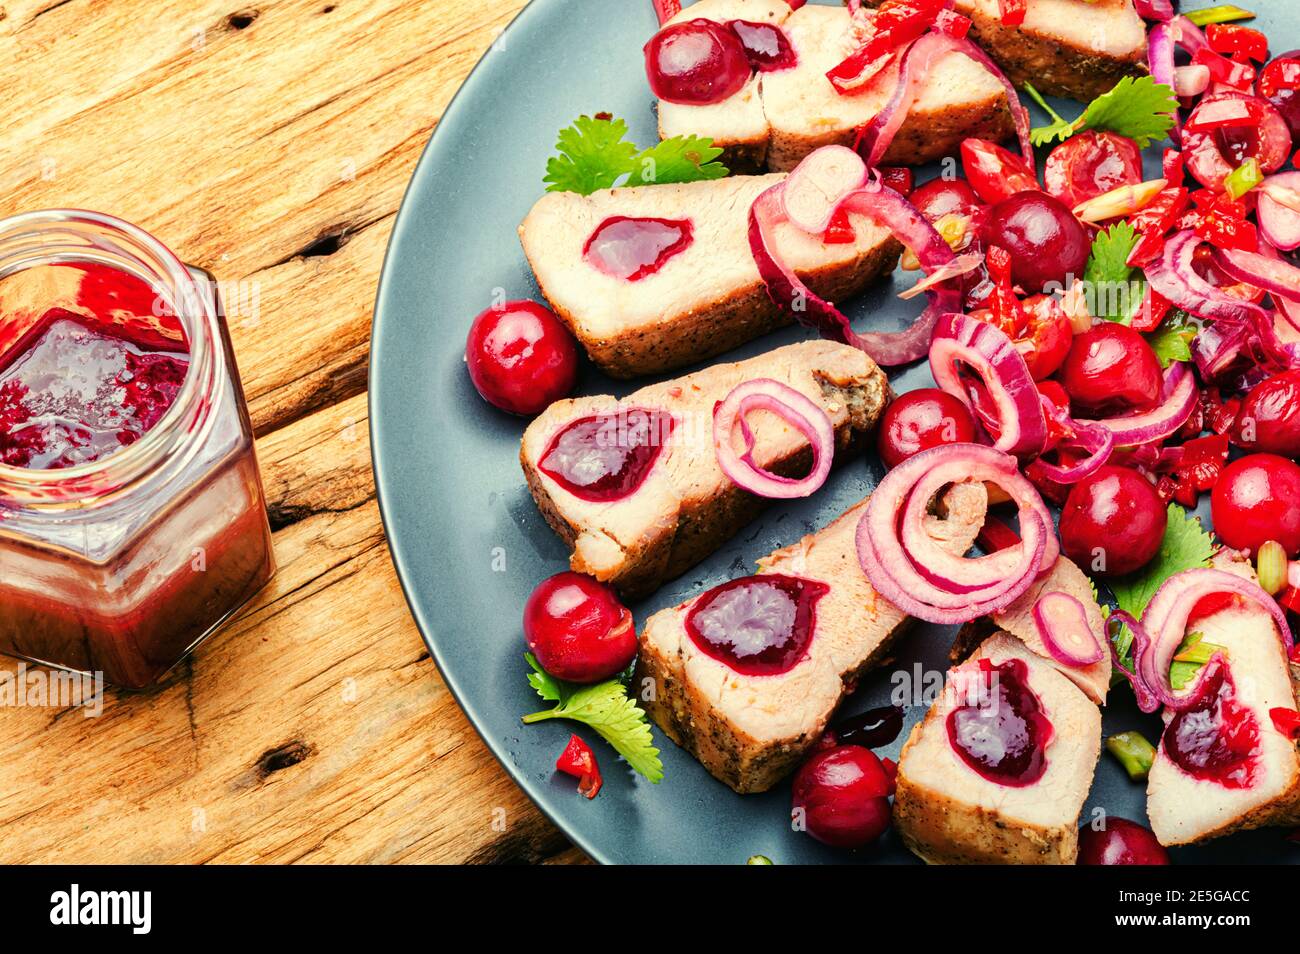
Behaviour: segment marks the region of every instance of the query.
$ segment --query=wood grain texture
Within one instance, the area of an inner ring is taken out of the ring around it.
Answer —
[[[374,292],[391,224],[418,154],[460,81],[524,1],[268,0],[243,4],[205,0],[0,0],[0,78],[8,101],[0,119],[0,214],[54,206],[92,207],[134,221],[233,286],[232,334],[256,426],[279,567],[277,578],[239,617],[150,692],[109,692],[100,718],[70,708],[0,707],[0,862],[415,862],[583,861],[491,758],[442,682],[408,614],[383,539],[370,468],[365,383]]]

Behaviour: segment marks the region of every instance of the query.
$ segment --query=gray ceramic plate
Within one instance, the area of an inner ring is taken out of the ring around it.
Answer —
[[[594,802],[577,795],[573,779],[555,774],[553,765],[572,727],[556,722],[524,727],[518,717],[542,707],[526,681],[520,610],[536,582],[567,567],[567,550],[542,519],[524,485],[516,454],[524,422],[496,411],[477,396],[463,367],[463,346],[470,321],[497,296],[541,298],[517,241],[516,227],[542,192],[545,163],[559,130],[581,114],[608,111],[629,121],[632,140],[647,146],[657,138],[652,99],[643,76],[641,47],[657,27],[649,0],[534,0],[489,50],[448,109],[415,172],[396,224],[378,293],[371,374],[373,450],[381,506],[396,565],[415,619],[449,687],[497,757],[536,803],[587,853],[603,862],[739,863],[759,852],[779,862],[915,862],[892,833],[870,849],[850,853],[829,849],[788,828],[789,784],[759,796],[737,797],[657,731],[667,777],[657,787],[631,775],[608,748],[599,748],[607,784]],[[633,608],[638,619],[751,569],[754,560],[822,525],[868,493],[884,471],[871,455],[839,468],[814,499],[776,506],[700,566]],[[888,701],[895,672],[943,669],[952,631],[922,625],[901,644],[895,664],[867,679],[843,711],[853,712]],[[1177,861],[1280,863],[1298,854],[1276,830],[1230,837],[1203,849],[1175,851]],[[1129,781],[1112,758],[1102,756],[1088,807],[1145,822],[1144,788]],[[885,283],[852,304],[860,327],[901,327],[918,309],[893,297],[904,286]],[[1252,7],[1270,9],[1257,22],[1276,42],[1300,44],[1300,12],[1279,0],[1255,0]],[[1106,733],[1138,728],[1157,738],[1159,720],[1138,713],[1125,689],[1105,712]],[[744,358],[811,334],[793,328],[752,343],[727,358]],[[580,393],[625,393],[634,387],[608,380],[587,366],[579,382]],[[892,376],[899,392],[932,383],[923,364]],[[924,714],[923,705],[908,709],[908,727]],[[896,757],[905,735],[879,754]],[[1071,117],[1082,107],[1062,102],[1058,111]],[[1147,168],[1158,169],[1158,150],[1152,151]]]

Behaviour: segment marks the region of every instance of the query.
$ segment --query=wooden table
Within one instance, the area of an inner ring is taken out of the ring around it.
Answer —
[[[0,862],[470,862],[583,860],[492,759],[442,682],[406,609],[386,547],[370,469],[366,392],[369,335],[376,283],[395,214],[418,155],[463,77],[524,3],[518,0],[217,0],[0,0],[0,214],[66,205],[114,213],[156,234],[185,260],[258,291],[260,317],[235,321],[231,330],[255,425],[279,564],[278,576],[246,611],[150,692],[108,692],[102,717],[56,708],[0,707]]]

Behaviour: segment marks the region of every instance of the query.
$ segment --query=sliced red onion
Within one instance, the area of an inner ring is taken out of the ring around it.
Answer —
[[[1162,389],[1161,403],[1153,410],[1099,420],[1082,420],[1074,422],[1081,427],[1101,426],[1112,433],[1115,446],[1123,447],[1146,444],[1167,438],[1180,429],[1196,408],[1199,396],[1195,378],[1186,362],[1174,362],[1165,373]]]
[[[798,228],[811,234],[821,234],[825,232],[841,202],[852,192],[864,186],[869,178],[867,166],[856,152],[844,146],[831,145],[816,150],[808,156],[788,175],[782,190],[782,202],[787,219]]]
[[[1086,666],[1095,664],[1105,658],[1106,652],[1091,629],[1085,608],[1077,598],[1064,592],[1053,591],[1041,595],[1033,607],[1033,616],[1038,632],[1051,655],[1060,662],[1070,666]]]
[[[962,400],[974,412],[976,408],[961,374],[964,366],[980,377],[998,413],[998,436],[994,448],[1011,454],[1028,456],[1040,453],[1046,444],[1047,426],[1040,395],[1023,356],[1005,333],[995,326],[959,313],[948,313],[941,317],[935,327],[930,347],[931,372],[938,386]]]
[[[1111,654],[1112,667],[1130,682],[1140,711],[1152,714],[1160,708],[1160,702],[1149,690],[1137,673],[1137,661],[1145,654],[1150,643],[1150,639],[1141,623],[1126,611],[1116,610],[1111,612],[1106,622],[1108,632],[1106,641]],[[1131,654],[1134,664],[1132,669],[1125,667],[1109,631],[1114,624],[1121,624],[1128,628],[1133,637]]]
[[[967,252],[956,258],[951,262],[938,268],[906,290],[898,294],[898,299],[909,300],[950,279],[968,274],[984,264],[984,256],[977,252]]]
[[[1208,46],[1208,42],[1203,31],[1184,15],[1175,15],[1169,22],[1174,31],[1173,36],[1176,43],[1188,53],[1194,56],[1199,50]]]
[[[929,33],[914,41],[901,58],[897,82],[891,98],[876,116],[860,130],[854,147],[872,169],[878,166],[905,120],[920,87],[935,62],[942,56],[954,51],[962,53],[978,63],[994,76],[1003,86],[1023,157],[1033,166],[1035,159],[1029,136],[1030,124],[1028,111],[1022,106],[1015,88],[996,64],[971,40],[940,33]]]
[[[1164,22],[1172,19],[1175,15],[1171,0],[1135,0],[1135,8],[1138,15],[1144,19]]]
[[[714,411],[713,442],[719,465],[728,478],[743,489],[766,498],[787,499],[809,496],[823,485],[831,469],[835,448],[835,430],[826,412],[804,394],[778,381],[761,378],[744,382],[733,389]],[[754,437],[745,417],[748,413],[759,409],[771,412],[802,433],[811,446],[813,457],[812,469],[806,477],[798,479],[781,477],[762,469],[753,461]],[[742,432],[744,452],[738,455],[733,446],[733,432],[738,423]]]
[[[1151,28],[1148,35],[1148,66],[1150,74],[1155,82],[1177,89],[1177,73],[1175,65],[1175,39],[1176,27],[1168,23],[1159,23]],[[1175,124],[1171,132],[1171,138],[1175,144],[1181,143],[1181,124],[1175,114]],[[1205,70],[1207,84],[1209,76],[1208,69]]]
[[[1201,64],[1190,64],[1174,68],[1173,87],[1176,95],[1181,98],[1198,96],[1204,93],[1209,86],[1210,74],[1209,68]]]
[[[1060,446],[1070,448],[1077,447],[1089,452],[1089,456],[1076,464],[1069,466],[1054,465],[1040,457],[1029,463],[1026,471],[1029,476],[1041,475],[1054,482],[1065,485],[1072,485],[1092,475],[1109,461],[1116,445],[1114,433],[1108,428],[1099,424],[1089,424],[1080,426],[1078,422],[1071,422],[1074,426],[1075,436]]]
[[[1233,573],[1213,568],[1194,568],[1172,575],[1155,593],[1143,614],[1142,624],[1150,638],[1139,658],[1135,651],[1136,675],[1164,706],[1176,711],[1186,708],[1196,697],[1201,683],[1209,671],[1210,666],[1203,667],[1193,685],[1176,692],[1171,685],[1169,671],[1175,655],[1185,636],[1189,617],[1199,601],[1207,596],[1229,592],[1255,603],[1269,613],[1277,627],[1286,653],[1290,653],[1293,643],[1288,621],[1277,602],[1255,583]]]
[[[971,444],[954,444],[929,449],[903,462],[887,474],[870,498],[857,530],[857,549],[864,572],[877,592],[911,616],[945,624],[965,622],[997,611],[1019,598],[1042,572],[1055,563],[1060,551],[1045,504],[1031,484],[1019,473],[1015,459],[992,448]],[[1022,541],[988,556],[968,559],[941,552],[934,540],[924,540],[915,533],[932,496],[946,485],[966,481],[991,482],[1004,490],[1019,507]],[[1007,578],[986,582],[1004,571]]]
[[[1300,270],[1279,257],[1272,257],[1237,249],[1216,248],[1213,252],[1214,262],[1229,276],[1280,297],[1300,302]]]
[[[928,288],[929,306],[909,329],[899,333],[854,332],[847,317],[832,304],[813,293],[776,254],[775,229],[780,222],[788,221],[783,202],[784,181],[761,193],[750,209],[749,243],[758,271],[774,304],[800,322],[816,329],[825,337],[859,347],[881,365],[892,366],[907,363],[925,355],[938,314],[960,308],[961,293],[954,283]],[[887,228],[916,255],[927,275],[952,262],[955,256],[940,234],[906,199],[874,177],[867,185],[848,194],[836,208],[863,215]]]
[[[1260,233],[1272,246],[1288,251],[1300,248],[1300,172],[1290,171],[1269,176],[1259,185],[1257,212]]]
[[[1208,319],[1226,319],[1238,322],[1248,321],[1253,316],[1262,316],[1267,313],[1260,306],[1226,294],[1198,275],[1192,266],[1193,256],[1202,239],[1189,229],[1173,234],[1166,243],[1163,257],[1146,267],[1146,277],[1152,288],[1176,306],[1194,315]]]

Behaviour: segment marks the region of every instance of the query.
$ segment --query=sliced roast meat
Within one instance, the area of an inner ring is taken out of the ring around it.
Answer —
[[[1158,840],[1166,846],[1197,843],[1241,830],[1273,825],[1300,824],[1300,757],[1295,743],[1277,728],[1269,712],[1275,708],[1294,710],[1297,706],[1288,661],[1272,617],[1255,605],[1232,605],[1194,622],[1192,629],[1206,642],[1224,647],[1227,660],[1222,682],[1207,705],[1197,706],[1180,720],[1166,712],[1166,727],[1148,778],[1148,815]],[[1250,563],[1229,553],[1216,557],[1215,566],[1254,580]]]
[[[863,501],[818,532],[759,561],[758,581],[771,574],[802,581],[818,589],[810,636],[797,655],[757,674],[763,643],[755,637],[759,622],[799,622],[794,602],[777,598],[750,600],[747,611],[720,616],[713,610],[733,606],[718,600],[717,589],[655,614],[647,621],[640,638],[640,677],[652,680],[654,698],[646,701],[649,715],[669,737],[693,755],[717,778],[739,793],[764,792],[795,768],[820,737],[833,713],[861,674],[884,661],[893,641],[909,621],[905,614],[874,591],[859,565],[854,535],[866,505]],[[988,497],[982,484],[957,484],[947,492],[947,518],[928,517],[930,532],[954,553],[966,553],[983,523]],[[740,664],[700,641],[706,636],[714,642],[729,640]],[[700,616],[691,617],[698,605],[707,627],[699,628]]]
[[[900,756],[893,821],[909,849],[930,864],[1074,864],[1077,854],[1079,816],[1089,791],[1100,751],[1101,723],[1099,709],[1058,668],[1008,633],[996,632],[975,648],[971,657],[950,671],[942,694],[910,736]],[[975,691],[980,686],[1003,688],[1005,695],[992,690]]]
[[[792,320],[774,306],[755,264],[748,237],[750,207],[762,192],[783,180],[780,174],[604,190],[585,196],[568,192],[549,193],[537,202],[519,228],[522,245],[543,294],[574,333],[595,364],[611,376],[626,378],[669,370],[707,359],[787,324]],[[789,263],[814,292],[831,300],[847,299],[896,267],[902,248],[889,232],[861,216],[853,215],[854,241],[829,245],[785,222],[777,227],[775,242],[780,259]],[[597,262],[592,253],[592,238],[613,220],[616,226],[629,220],[648,223],[651,243],[689,229],[689,241],[667,244],[657,266],[633,279],[627,261],[643,261],[644,249],[615,237],[600,245],[605,257]],[[624,270],[611,273],[610,261],[616,261]]]
[[[590,396],[556,402],[534,420],[522,435],[521,462],[530,490],[547,521],[573,549],[571,568],[612,584],[627,598],[645,595],[698,562],[760,512],[765,501],[737,487],[720,469],[712,444],[712,410],[737,384],[757,378],[773,378],[814,400],[829,416],[837,435],[837,460],[844,460],[874,426],[891,395],[883,372],[856,348],[827,341],[810,341],[783,347],[744,362],[720,364],[696,373],[644,388],[620,400],[612,396]],[[576,423],[596,418],[611,422],[605,433],[626,448],[643,441],[637,431],[650,412],[671,416],[671,426],[656,417],[654,454],[629,463],[643,467],[638,485],[629,492],[586,493],[583,488],[593,487],[591,467],[613,472],[609,454],[617,458],[621,448],[586,447],[561,438]],[[811,463],[810,447],[804,435],[770,412],[756,411],[747,417],[755,436],[754,460],[760,467],[791,476],[807,473]],[[575,487],[564,483],[568,470],[587,475]]]
[[[706,135],[725,151],[726,162],[747,171],[765,167],[777,171],[788,171],[813,150],[827,144],[853,145],[858,129],[876,116],[891,97],[894,86],[887,75],[860,92],[841,96],[824,75],[847,55],[850,18],[845,9],[809,4],[790,13],[787,3],[784,20],[772,0],[704,0],[686,7],[674,21],[701,18],[724,22],[735,19],[764,20],[778,24],[787,36],[796,55],[795,67],[756,74],[744,88],[722,102],[703,106],[659,103],[660,136]],[[955,152],[962,139],[972,136],[999,141],[1014,134],[1014,128],[1003,87],[984,67],[958,52],[939,59],[920,91],[884,160],[891,164],[922,164]]]

